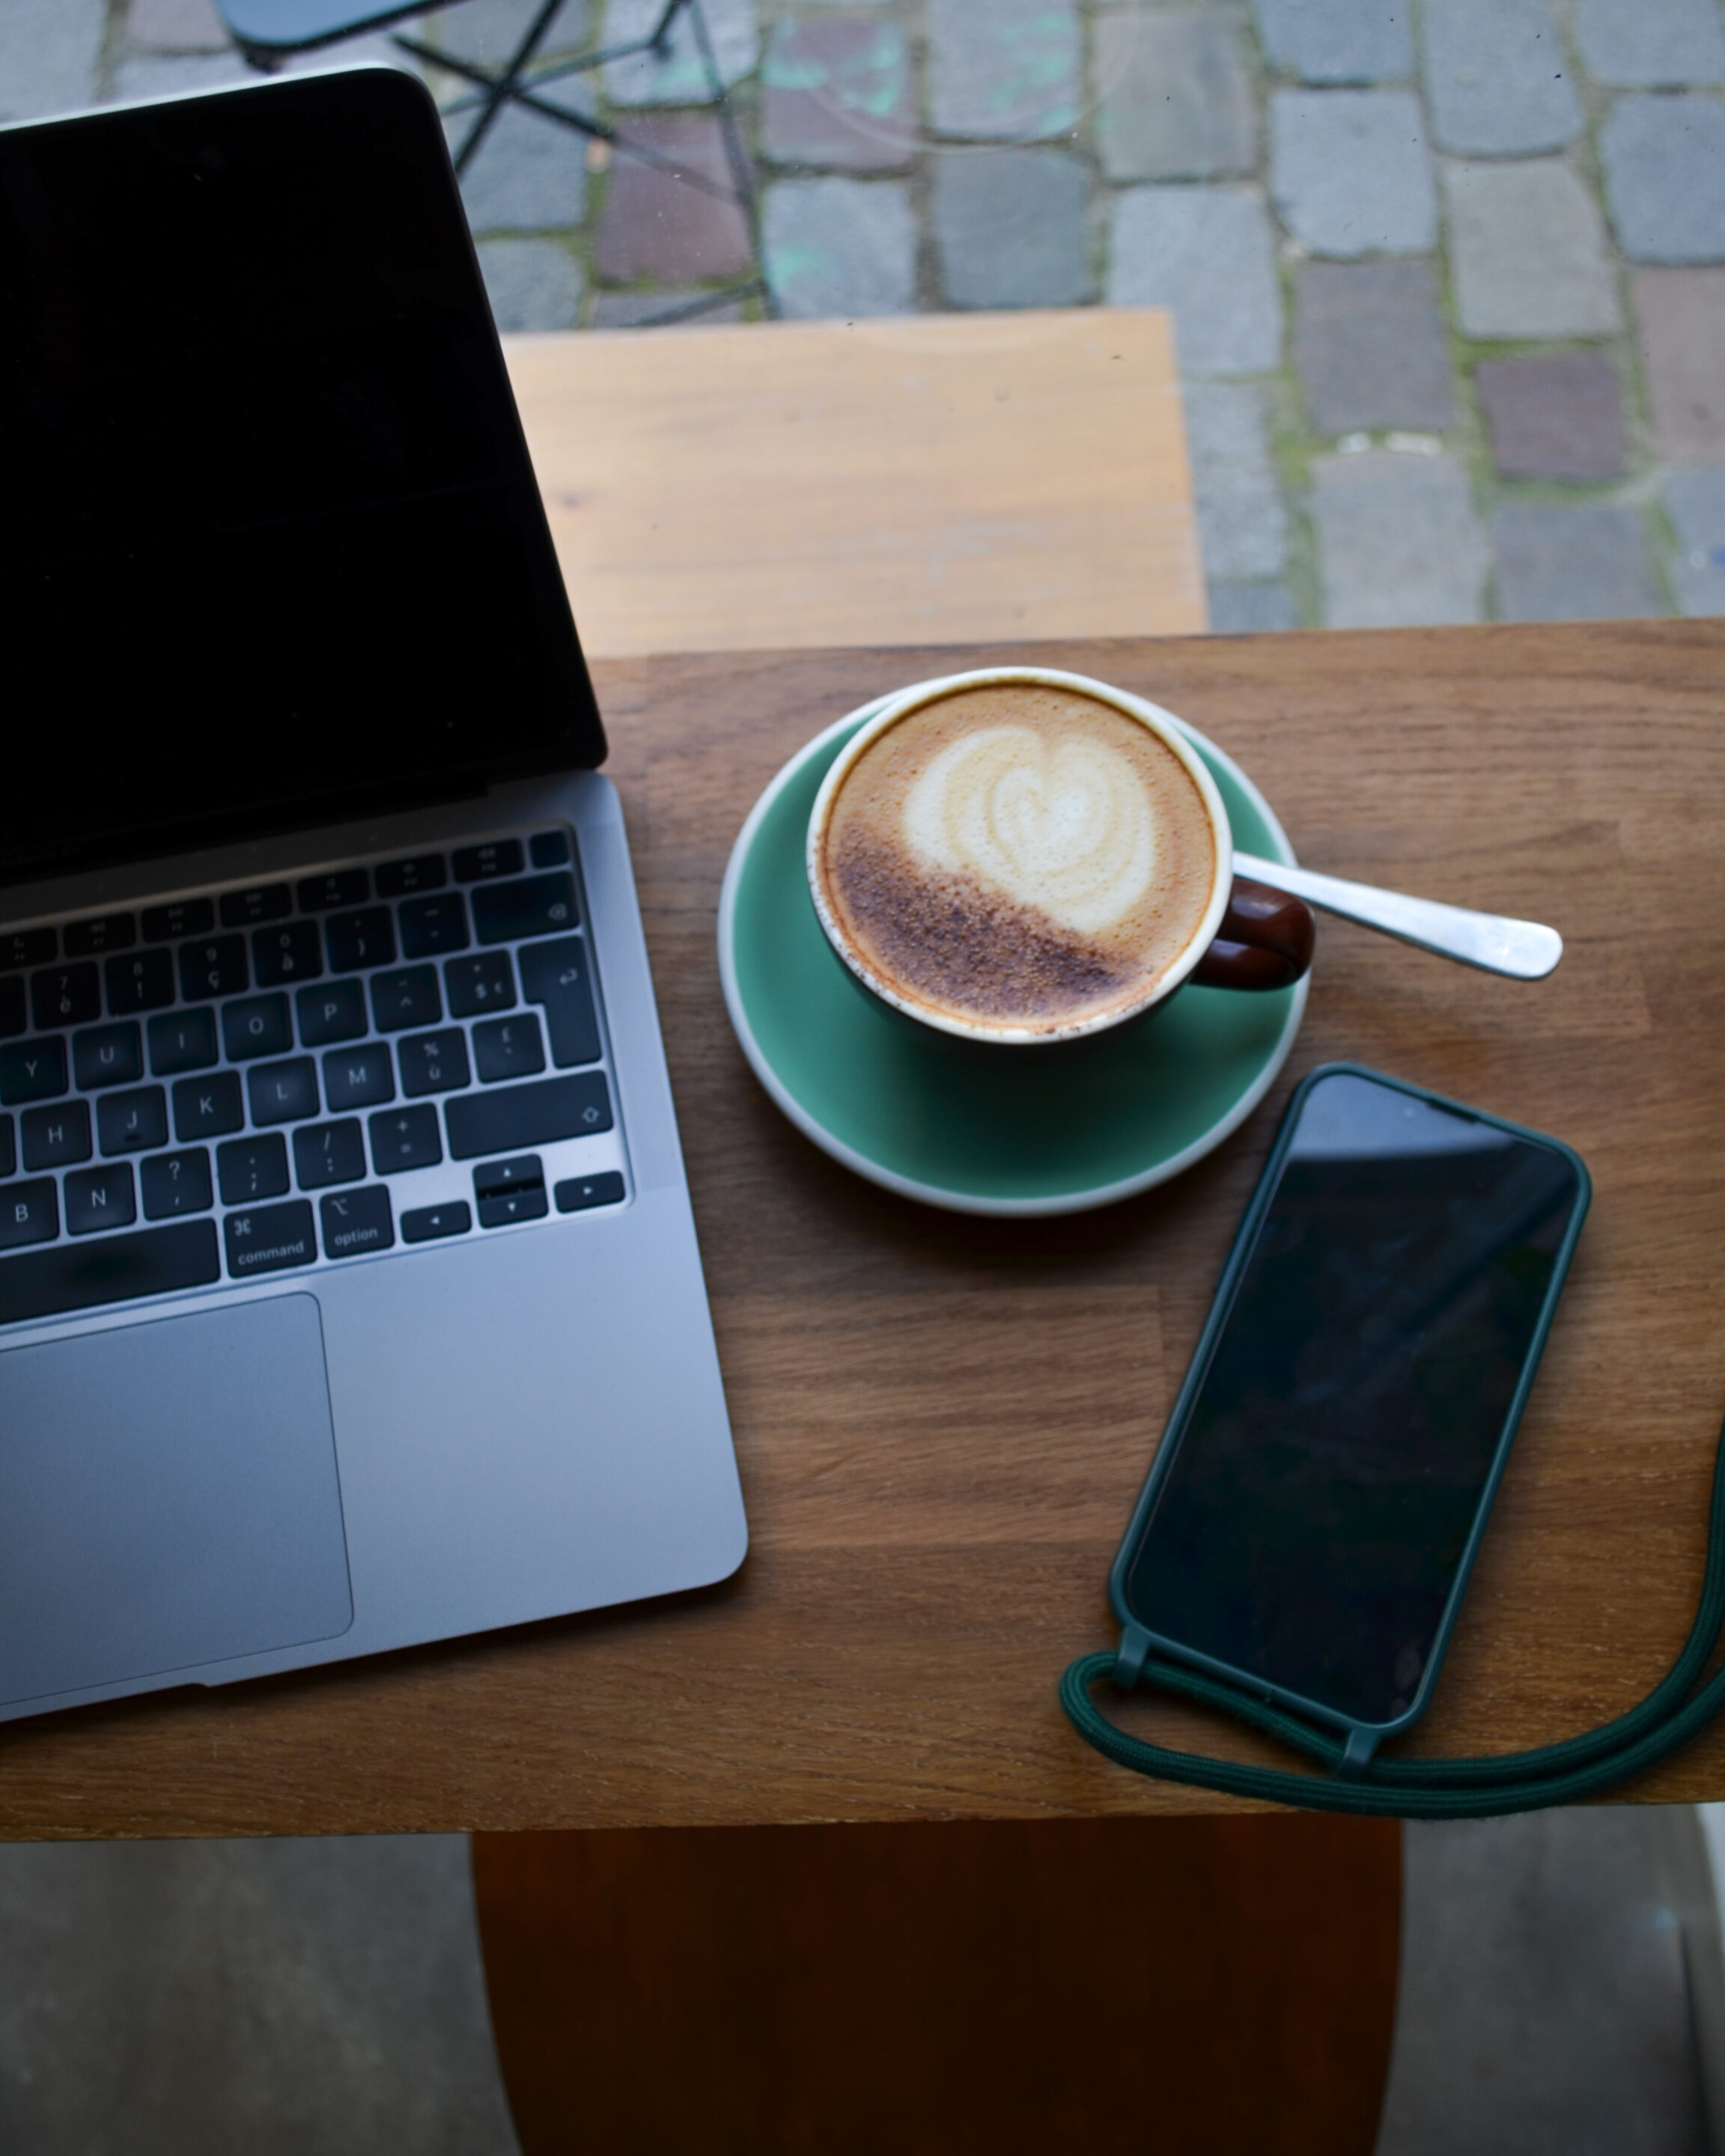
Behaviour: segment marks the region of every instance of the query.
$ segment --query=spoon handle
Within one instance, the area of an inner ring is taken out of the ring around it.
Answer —
[[[1554,969],[1563,952],[1561,936],[1550,927],[1431,901],[1235,852],[1233,863],[1237,874],[1291,893],[1325,910],[1376,929],[1414,945],[1489,972],[1527,981],[1544,978]]]

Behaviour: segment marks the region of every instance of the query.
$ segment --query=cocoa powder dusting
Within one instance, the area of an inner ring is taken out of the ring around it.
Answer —
[[[977,877],[927,872],[906,850],[854,826],[840,837],[830,865],[834,887],[856,937],[886,978],[919,998],[968,1018],[1031,1021],[1055,1019],[1105,1001],[1127,988],[1134,976],[1094,942],[1057,927],[1044,915],[991,890]]]

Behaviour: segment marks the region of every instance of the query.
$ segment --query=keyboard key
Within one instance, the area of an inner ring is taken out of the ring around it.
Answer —
[[[318,1115],[321,1109],[315,1061],[308,1056],[255,1066],[247,1073],[251,1117],[254,1125],[264,1126],[300,1121]]]
[[[561,1069],[598,1060],[601,1049],[588,970],[588,954],[582,938],[567,937],[530,946],[518,953],[524,993],[528,1000],[544,1008],[553,1065]]]
[[[287,884],[279,883],[223,893],[219,901],[221,924],[227,928],[254,927],[286,916],[292,910],[292,894]]]
[[[182,945],[178,952],[182,996],[189,1003],[243,993],[249,984],[244,937],[238,935],[220,936]]]
[[[373,977],[370,986],[373,1015],[378,1031],[387,1033],[434,1024],[444,1015],[434,968],[424,965],[383,973]]]
[[[240,1130],[244,1121],[239,1077],[235,1072],[223,1070],[207,1077],[178,1081],[172,1088],[172,1105],[175,1136],[179,1143],[186,1144]]]
[[[213,1201],[208,1153],[197,1149],[154,1156],[140,1163],[139,1175],[145,1216],[152,1219],[209,1210]]]
[[[139,1028],[134,1022],[105,1026],[75,1034],[72,1042],[74,1080],[80,1089],[90,1090],[116,1085],[136,1083],[143,1075],[142,1043]]]
[[[516,1002],[515,982],[508,952],[503,950],[449,962],[444,968],[450,1015],[465,1018],[511,1008]]]
[[[409,959],[465,949],[469,941],[465,903],[459,891],[408,901],[398,907],[398,923],[402,954]]]
[[[567,835],[564,831],[553,829],[534,834],[530,842],[530,859],[535,869],[548,869],[565,864],[570,860],[570,846]]]
[[[547,1207],[542,1163],[536,1155],[484,1163],[472,1171],[480,1225],[485,1229],[546,1216]]]
[[[141,918],[145,942],[154,943],[208,934],[215,927],[215,911],[213,901],[204,896],[145,908]]]
[[[58,954],[57,932],[51,927],[0,933],[0,968],[9,969],[33,967],[50,963]]]
[[[406,1212],[401,1217],[400,1225],[403,1241],[409,1245],[468,1233],[473,1224],[470,1209],[465,1202],[458,1201]]]
[[[65,1043],[59,1038],[36,1039],[0,1050],[0,1101],[10,1106],[57,1096],[68,1090]]]
[[[571,1178],[558,1182],[553,1188],[553,1199],[559,1213],[568,1213],[618,1203],[626,1195],[624,1178],[620,1172],[607,1171],[590,1177]]]
[[[301,920],[254,932],[253,939],[254,978],[259,987],[275,986],[288,981],[312,978],[322,972],[322,957],[316,921]]]
[[[251,1209],[228,1215],[223,1224],[229,1276],[239,1279],[313,1263],[316,1255],[311,1205],[300,1200],[278,1206]]]
[[[205,1009],[151,1019],[146,1028],[151,1072],[159,1077],[172,1076],[185,1071],[205,1068],[217,1062],[218,1050],[213,1014]]]
[[[29,1244],[53,1240],[59,1232],[56,1184],[51,1177],[38,1182],[15,1183],[0,1196],[0,1249],[10,1249]]]
[[[0,1178],[11,1176],[17,1166],[14,1123],[10,1115],[0,1115]]]
[[[97,1136],[103,1155],[145,1151],[167,1144],[168,1137],[166,1096],[161,1086],[151,1086],[128,1092],[101,1096],[97,1103]]]
[[[438,1164],[443,1158],[436,1110],[424,1106],[372,1115],[368,1121],[373,1165],[377,1173],[385,1175]]]
[[[458,1160],[522,1151],[563,1139],[609,1130],[613,1120],[607,1086],[603,1073],[579,1074],[489,1092],[466,1095],[445,1104],[451,1157]]]
[[[293,1046],[292,1025],[287,996],[279,993],[254,998],[225,1005],[221,1014],[223,1046],[230,1060],[241,1061],[262,1056],[280,1055]]]
[[[465,1088],[471,1081],[465,1040],[459,1029],[450,1029],[403,1038],[397,1043],[403,1093],[408,1098]]]
[[[350,1108],[377,1105],[393,1100],[395,1093],[393,1062],[387,1045],[373,1042],[359,1048],[332,1051],[323,1057],[323,1077],[326,1104],[332,1113]]]
[[[175,988],[172,954],[163,950],[151,950],[127,955],[109,957],[105,968],[109,1012],[116,1016],[163,1008],[175,1001]]]
[[[91,957],[128,948],[136,942],[136,925],[134,916],[129,912],[90,919],[68,925],[64,932],[64,952],[68,957]]]
[[[27,1170],[39,1170],[81,1163],[91,1158],[91,1133],[88,1105],[80,1099],[28,1110],[19,1117],[23,1164]]]
[[[325,1254],[332,1260],[393,1247],[394,1239],[391,1201],[388,1189],[374,1185],[364,1189],[323,1197],[320,1204]]]
[[[218,1247],[213,1222],[187,1221],[90,1243],[64,1244],[53,1250],[30,1253],[0,1263],[0,1323],[11,1323],[209,1284],[219,1279]]]
[[[572,875],[562,871],[476,889],[471,896],[475,936],[480,944],[487,945],[557,933],[575,927],[578,921]]]
[[[545,1069],[545,1055],[537,1019],[531,1011],[479,1024],[473,1030],[473,1050],[475,1070],[481,1083],[489,1084],[533,1075]]]
[[[301,1045],[311,1048],[362,1036],[368,1029],[362,983],[345,980],[300,991],[296,998]]]
[[[244,1204],[254,1199],[273,1197],[287,1192],[289,1184],[286,1144],[280,1134],[272,1134],[235,1139],[218,1147],[216,1155],[218,1185],[223,1203],[228,1206]]]
[[[457,850],[453,855],[454,873],[458,882],[467,883],[519,874],[523,865],[523,853],[519,839],[508,839]]]
[[[362,866],[300,880],[298,887],[299,905],[302,911],[313,912],[361,906],[370,897],[370,877]]]
[[[23,1033],[27,1024],[27,1003],[24,983],[21,976],[0,977],[0,1038]]]
[[[535,1185],[478,1199],[478,1213],[480,1227],[487,1229],[546,1217],[548,1209],[547,1194],[542,1182]]]
[[[133,1225],[137,1216],[131,1168],[128,1163],[121,1162],[70,1174],[64,1178],[64,1198],[66,1232],[75,1236]]]
[[[354,912],[328,916],[324,927],[329,967],[337,973],[393,963],[396,955],[393,929],[390,911],[387,906],[376,906]]]
[[[367,1172],[361,1126],[357,1116],[339,1122],[308,1126],[295,1132],[293,1144],[296,1181],[301,1189],[323,1188],[331,1185],[362,1180]]]
[[[100,994],[98,969],[95,964],[88,963],[39,973],[31,978],[31,996],[33,1020],[39,1029],[44,1030],[89,1023],[100,1015]]]
[[[375,872],[376,889],[380,898],[397,898],[438,889],[445,885],[449,877],[446,865],[441,855],[424,855],[380,866]]]

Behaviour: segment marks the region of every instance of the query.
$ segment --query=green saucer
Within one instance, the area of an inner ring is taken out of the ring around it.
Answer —
[[[826,942],[809,894],[803,860],[809,817],[824,776],[845,742],[887,699],[848,715],[808,744],[773,778],[739,833],[725,877],[719,915],[719,962],[724,993],[737,1039],[762,1086],[790,1120],[829,1156],[881,1186],[951,1210],[999,1216],[1064,1214],[1101,1206],[1172,1178],[1221,1144],[1266,1094],[1291,1049],[1303,1013],[1308,983],[1266,994],[1185,987],[1142,1020],[1062,1048],[982,1047],[893,1016],[856,983]],[[1194,729],[1176,720],[1214,773],[1240,850],[1293,864],[1294,855],[1268,804],[1243,772]]]

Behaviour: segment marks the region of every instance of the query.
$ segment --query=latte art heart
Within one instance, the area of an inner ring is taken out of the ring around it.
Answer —
[[[906,798],[902,829],[911,851],[927,870],[974,875],[1014,901],[1034,907],[1064,928],[1090,936],[1117,923],[1149,891],[1157,865],[1156,834],[1151,805],[1132,762],[1103,740],[1049,740],[1029,727],[1003,725],[978,729],[948,743],[921,772]]]

